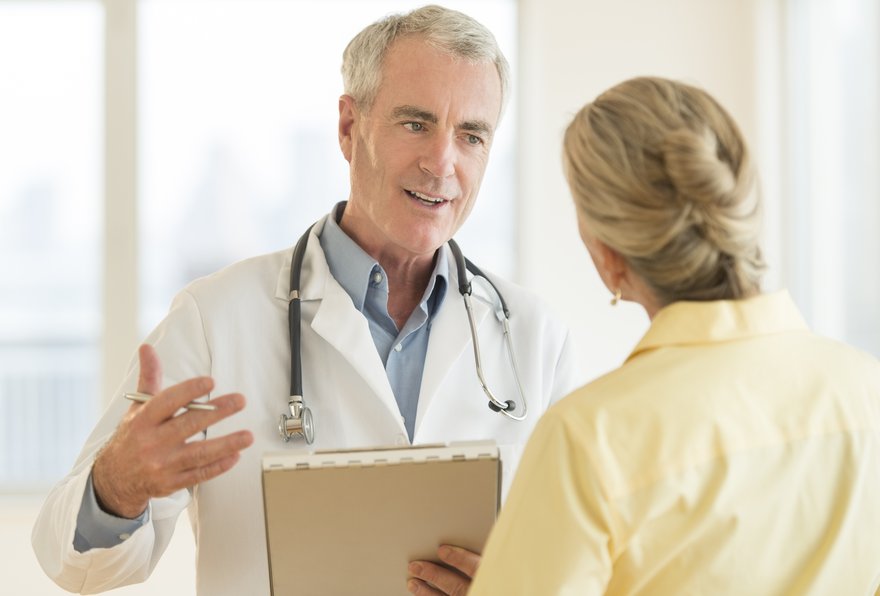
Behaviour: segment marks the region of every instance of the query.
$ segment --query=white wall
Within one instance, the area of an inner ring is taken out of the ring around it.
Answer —
[[[766,30],[767,2],[760,0],[617,0],[521,0],[520,19],[520,189],[519,226],[521,283],[539,291],[574,329],[591,376],[619,366],[649,324],[641,308],[628,303],[611,308],[609,293],[600,282],[577,235],[574,212],[562,174],[560,154],[563,130],[577,110],[605,89],[631,76],[654,75],[680,79],[708,90],[734,115],[753,149],[757,149],[758,81],[761,75],[757,53],[760,31]],[[777,58],[772,54],[763,58],[771,63]]]

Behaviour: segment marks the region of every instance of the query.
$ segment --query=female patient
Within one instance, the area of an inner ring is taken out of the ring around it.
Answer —
[[[578,113],[564,135],[564,161],[582,238],[605,285],[619,299],[642,304],[652,321],[649,330],[620,368],[575,392],[546,414],[533,435],[474,582],[471,594],[874,594],[880,582],[880,364],[875,358],[810,333],[787,292],[761,294],[759,284],[763,264],[758,243],[760,206],[747,148],[732,118],[704,91],[673,81],[640,77],[611,88]]]

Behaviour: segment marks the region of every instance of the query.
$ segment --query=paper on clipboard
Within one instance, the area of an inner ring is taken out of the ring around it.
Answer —
[[[497,447],[491,441],[437,446],[308,453],[270,453],[263,456],[262,475],[270,581],[274,596],[375,594],[382,595],[406,594],[407,564],[415,559],[436,560],[436,548],[441,544],[453,544],[481,553],[496,516],[500,501],[501,470]]]

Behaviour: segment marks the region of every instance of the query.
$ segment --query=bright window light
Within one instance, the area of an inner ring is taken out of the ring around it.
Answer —
[[[364,0],[306,0],[290,2],[241,0],[174,2],[163,0],[146,0],[140,4],[140,223],[143,310],[139,321],[144,334],[166,313],[171,297],[190,280],[214,271],[238,259],[292,246],[307,226],[348,196],[348,170],[337,141],[338,97],[342,94],[341,57],[346,44],[360,29],[385,14],[412,9],[425,3]],[[514,266],[514,145],[515,106],[510,104],[493,148],[492,159],[477,206],[457,239],[465,252],[476,262],[500,274],[512,275]],[[445,3],[477,18],[493,31],[511,63],[515,61],[516,3],[510,0]]]

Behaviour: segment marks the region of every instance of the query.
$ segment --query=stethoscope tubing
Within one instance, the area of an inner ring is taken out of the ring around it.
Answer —
[[[523,421],[527,414],[527,405],[511,336],[509,321],[510,313],[502,294],[490,279],[476,266],[464,257],[456,242],[450,238],[448,244],[453,254],[458,276],[459,291],[465,304],[472,340],[476,373],[481,386],[489,401],[489,408],[517,421]],[[516,404],[513,400],[500,401],[489,388],[483,371],[481,354],[472,301],[472,285],[467,275],[468,271],[486,281],[497,295],[500,307],[496,313],[502,325],[505,343],[523,407],[521,413],[515,414]],[[285,442],[296,436],[302,436],[309,445],[314,441],[314,427],[310,410],[304,405],[303,390],[301,338],[301,299],[299,292],[302,266],[309,237],[316,224],[312,224],[296,243],[291,260],[288,315],[289,323],[291,366],[291,378],[288,405],[290,414],[282,414],[279,423],[279,432]]]
[[[510,312],[502,294],[490,279],[476,266],[464,257],[462,252],[454,240],[450,239],[448,243],[453,254],[457,269],[459,286],[459,291],[463,298],[471,332],[475,364],[477,375],[483,390],[489,400],[490,408],[494,411],[499,412],[514,420],[520,421],[524,420],[527,414],[527,403],[524,396],[511,337],[509,323]],[[467,276],[468,268],[474,275],[485,279],[493,289],[499,300],[501,310],[498,317],[503,327],[505,342],[516,380],[523,406],[523,411],[520,415],[512,413],[516,408],[515,403],[511,400],[503,402],[497,399],[489,387],[483,372],[481,354],[472,301],[472,285]]]

